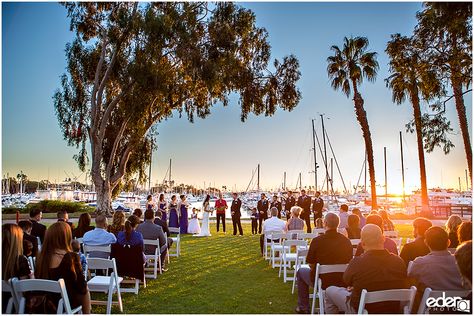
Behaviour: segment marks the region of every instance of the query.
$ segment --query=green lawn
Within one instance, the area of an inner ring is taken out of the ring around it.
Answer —
[[[160,276],[155,280],[147,280],[147,289],[140,288],[139,295],[128,293],[123,294],[124,313],[163,314],[285,314],[294,313],[297,301],[297,294],[291,294],[291,281],[285,284],[278,276],[278,270],[271,267],[259,254],[259,235],[251,236],[251,224],[244,224],[244,236],[242,237],[215,233],[215,224],[211,222],[211,231],[212,237],[200,238],[189,236],[182,236],[181,255],[178,259],[172,256],[169,271]],[[401,237],[411,237],[411,225],[396,225]],[[105,313],[105,306],[93,306],[92,313]],[[119,313],[118,307],[114,306],[112,313]],[[96,293],[93,298],[98,297]]]

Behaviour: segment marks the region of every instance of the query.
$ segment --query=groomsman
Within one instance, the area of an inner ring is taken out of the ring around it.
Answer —
[[[314,224],[316,227],[316,220],[319,218],[323,219],[322,218],[322,210],[324,205],[324,201],[323,200],[320,196],[320,192],[319,191],[315,193],[315,198],[313,201],[312,205],[312,209],[314,216]]]
[[[238,197],[237,193],[233,193],[233,199],[231,207],[231,212],[233,227],[233,235],[237,235],[237,226],[239,230],[239,233],[242,237],[243,231],[241,223],[241,210],[240,212],[242,202],[241,201]]]
[[[288,221],[291,216],[291,208],[296,205],[296,200],[293,195],[292,191],[288,191],[286,200],[285,201],[285,211],[287,219]]]
[[[311,233],[310,211],[311,205],[311,199],[310,197],[306,195],[306,192],[303,188],[297,202],[297,206],[301,207],[303,210],[300,215],[300,218],[304,220],[306,224],[307,229],[307,233]]]
[[[263,233],[262,232],[262,225],[263,221],[267,219],[268,217],[269,203],[264,193],[262,193],[261,196],[261,200],[258,201],[257,205],[257,209],[259,216],[259,234]]]
[[[277,208],[278,212],[277,218],[281,219],[281,215],[282,205],[280,201],[278,201],[278,197],[279,196],[275,195],[273,196],[273,200],[270,205],[270,210],[273,207]]]

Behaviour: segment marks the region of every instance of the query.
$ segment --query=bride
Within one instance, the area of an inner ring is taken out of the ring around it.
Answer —
[[[209,229],[209,217],[212,210],[211,210],[209,205],[210,195],[207,195],[203,203],[203,207],[202,208],[203,212],[202,225],[200,234],[194,235],[195,236],[211,236]]]

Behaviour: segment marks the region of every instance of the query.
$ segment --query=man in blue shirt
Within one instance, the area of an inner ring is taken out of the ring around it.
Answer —
[[[96,228],[92,230],[85,233],[83,237],[83,241],[84,245],[96,246],[109,245],[117,242],[116,238],[114,234],[107,232],[106,227],[107,229],[107,218],[103,215],[99,215],[95,218]],[[91,252],[90,255],[92,257],[96,257],[107,258],[108,254],[97,252]]]

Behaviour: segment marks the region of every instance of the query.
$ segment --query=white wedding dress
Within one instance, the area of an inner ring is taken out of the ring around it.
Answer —
[[[209,228],[209,218],[210,214],[209,205],[209,201],[202,205],[204,206],[202,207],[203,215],[201,228],[201,232],[198,234],[193,236],[204,237],[211,236]]]

